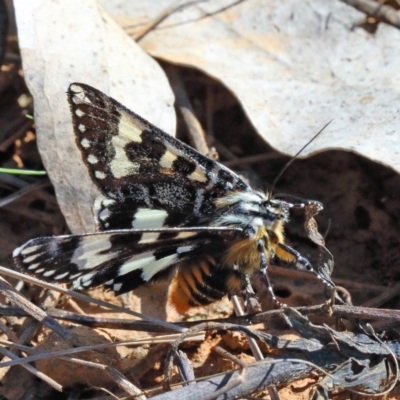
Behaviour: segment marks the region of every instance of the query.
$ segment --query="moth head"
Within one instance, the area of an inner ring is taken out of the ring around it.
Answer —
[[[264,225],[268,228],[272,228],[279,224],[288,222],[289,218],[289,211],[290,205],[284,201],[272,198],[269,198],[263,202],[261,206],[262,208],[262,217],[264,221]]]

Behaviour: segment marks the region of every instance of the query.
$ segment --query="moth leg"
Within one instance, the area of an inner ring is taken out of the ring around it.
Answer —
[[[263,276],[269,292],[270,292],[273,301],[279,308],[283,308],[288,306],[287,305],[278,301],[274,293],[273,289],[271,285],[267,271],[268,267],[268,263],[265,254],[265,246],[264,242],[261,238],[257,243],[257,249],[259,254],[260,260],[260,270]]]
[[[296,196],[285,194],[279,195],[279,194],[274,196],[274,198],[278,198],[283,200],[289,208],[302,209],[303,209],[310,206],[317,207],[320,212],[323,208],[323,204],[319,201],[315,200],[304,199]],[[286,202],[285,198],[286,199],[294,201],[292,202]]]
[[[283,243],[276,243],[277,247],[287,254],[279,254],[280,252],[276,255],[280,258],[287,260],[292,260],[298,270],[306,270],[310,272],[315,272],[310,262],[305,258],[296,250],[289,246]]]
[[[313,274],[324,283],[327,287],[331,289],[334,287],[331,282],[322,277],[312,266],[310,262],[305,258],[296,250],[289,246],[283,243],[276,243],[277,247],[285,252],[289,255],[293,257],[296,268],[300,270],[305,270]],[[282,255],[282,257],[278,254],[279,258],[288,259],[289,257]]]
[[[262,311],[261,306],[258,300],[258,298],[252,287],[250,279],[250,275],[246,274],[244,276],[244,280],[245,286],[243,290],[244,304],[245,307],[248,314],[250,314]]]

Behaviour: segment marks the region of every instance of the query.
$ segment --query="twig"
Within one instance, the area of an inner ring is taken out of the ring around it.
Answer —
[[[9,131],[13,133],[4,140],[0,143],[0,151],[4,152],[5,151],[18,139],[22,137],[32,126],[33,125],[33,121],[28,119],[24,116],[20,116],[22,117],[14,124],[9,128]],[[21,120],[23,123],[22,127],[21,125]]]
[[[47,383],[56,390],[60,392],[64,391],[63,390],[62,386],[58,383],[43,373],[38,371],[37,369],[32,366],[28,364],[23,364],[22,367],[40,379],[41,379]],[[22,360],[10,351],[0,346],[0,353],[1,353],[9,358],[13,360]]]
[[[372,0],[340,0],[343,2],[370,16],[371,16],[382,22],[386,23],[400,29],[400,13],[396,10],[391,7]]]
[[[20,189],[25,188],[30,186],[30,183],[29,183],[22,179],[14,175],[4,173],[0,172],[0,181],[17,188]]]
[[[246,335],[249,345],[253,355],[257,361],[264,359],[264,357],[255,339]],[[239,316],[244,316],[245,314],[241,307],[240,303],[237,296],[232,296],[232,301],[236,315]]]
[[[246,364],[241,360],[235,356],[219,346],[215,346],[214,351],[219,354],[223,357],[228,359],[232,361],[238,365],[240,369],[244,369],[246,366]]]
[[[256,341],[253,337],[246,335],[246,336],[248,343],[253,355],[257,361],[263,360],[264,359],[264,355],[262,354],[261,350]],[[232,296],[232,300],[234,307],[235,312],[237,316],[244,316],[245,314],[241,306],[237,296]],[[274,387],[270,387],[267,389],[272,400],[276,399],[280,399],[276,388]],[[242,379],[242,375],[240,375],[239,378]],[[244,375],[244,369],[242,372],[243,372]]]
[[[24,310],[31,316],[37,320],[41,322],[50,329],[63,339],[74,346],[80,346],[81,344],[77,336],[75,336],[72,332],[61,325],[56,321],[52,318],[47,315],[44,311],[27,300],[22,296],[6,281],[0,277],[0,293],[4,294],[12,303],[20,307]]]
[[[107,366],[105,370],[110,377],[119,387],[127,393],[132,396],[138,396],[134,399],[141,400],[145,400],[146,398],[141,390],[127,380],[125,376],[113,367]]]
[[[103,318],[88,316],[84,316],[61,310],[47,310],[48,315],[55,318],[91,327],[127,330],[132,330],[152,332],[160,332],[168,333],[172,330],[162,326],[144,321],[133,321],[129,319],[115,318]],[[396,310],[360,307],[344,305],[334,305],[330,308],[331,314],[327,313],[326,304],[313,306],[298,307],[294,309],[306,316],[325,317],[359,318],[369,320],[400,321],[400,310]],[[203,321],[204,322],[237,323],[244,325],[265,323],[282,318],[283,313],[283,309],[277,309],[255,314],[238,317],[222,318],[213,320]],[[29,314],[18,308],[13,307],[0,306],[0,315],[7,316],[25,316]],[[176,327],[189,328],[199,323],[198,322],[186,322],[176,323]]]
[[[136,346],[174,342],[179,337],[178,333],[174,335],[168,335],[157,337],[146,338],[129,341],[96,344],[71,348],[62,350],[47,352],[40,352],[31,356],[15,361],[4,361],[0,363],[0,368],[8,367],[50,358],[61,357],[82,352],[100,350],[98,349],[114,348],[120,346]],[[32,348],[20,344],[2,340],[0,340],[0,344],[4,346],[8,346],[27,352],[32,352]],[[204,334],[196,333],[187,337],[186,341],[204,341]]]
[[[142,392],[134,385],[126,379],[126,377],[113,367],[91,361],[79,359],[71,357],[61,356],[61,354],[69,354],[76,353],[76,350],[82,351],[93,350],[93,346],[85,346],[79,349],[69,349],[55,352],[46,352],[26,346],[18,345],[10,343],[6,343],[6,344],[23,350],[29,353],[34,353],[35,355],[23,358],[15,358],[11,361],[6,362],[10,364],[3,363],[1,364],[6,366],[11,365],[22,365],[24,368],[27,364],[29,366],[28,362],[35,361],[46,358],[60,357],[62,359],[66,361],[75,363],[102,370],[123,390],[130,395],[142,395],[141,399],[145,399]],[[0,351],[3,349],[1,346]],[[47,376],[43,374],[45,378]]]
[[[176,357],[176,362],[178,369],[180,375],[183,382],[181,383],[185,386],[188,385],[192,385],[196,384],[195,379],[194,371],[192,366],[187,356],[184,352],[180,351],[178,351]]]
[[[239,158],[232,160],[224,162],[222,163],[226,166],[230,168],[232,167],[241,166],[241,165],[255,163],[260,162],[264,162],[276,159],[281,159],[282,155],[278,153],[273,152],[273,153],[269,152],[267,153],[259,154],[247,157]]]
[[[46,181],[42,182],[38,182],[28,187],[19,190],[6,197],[5,197],[0,200],[0,207],[2,207],[24,196],[25,195],[37,190],[38,190],[51,185],[50,181],[46,179]]]
[[[400,291],[400,283],[397,284],[390,288],[386,288],[381,294],[365,302],[362,306],[365,307],[379,307],[389,301],[393,298],[399,295]]]
[[[182,115],[188,129],[189,137],[191,143],[193,147],[206,156],[210,156],[210,151],[206,142],[204,132],[195,114],[185,90],[183,82],[181,78],[177,66],[167,66],[166,71],[176,98],[177,107],[178,107]]]
[[[367,291],[382,292],[387,290],[389,288],[387,286],[365,283],[344,279],[339,278],[335,278],[335,283],[346,288],[350,288],[354,290]],[[315,276],[306,271],[300,271],[300,270],[284,268],[273,265],[272,264],[269,268],[270,275],[289,277],[292,279],[299,279],[316,280]]]
[[[166,19],[172,14],[185,8],[205,0],[199,0],[187,2],[183,4],[178,4],[182,2],[177,0],[177,2],[168,7],[163,11],[155,18],[147,24],[137,33],[130,35],[134,40],[138,42],[146,35]],[[124,27],[125,30],[129,29],[129,27]]]
[[[26,207],[16,207],[12,204],[8,204],[3,207],[8,211],[17,214],[29,219],[43,223],[50,226],[54,226],[55,222],[55,217],[46,212],[41,211],[37,209],[32,210]]]
[[[92,298],[86,295],[68,289],[62,288],[60,286],[51,284],[30,276],[10,270],[4,267],[0,267],[0,273],[12,277],[23,280],[23,281],[38,285],[45,288],[50,289],[87,302],[96,304],[113,310],[119,312],[128,314],[154,323],[164,327],[170,330],[178,331],[183,332],[185,329],[159,319],[148,316],[107,302]],[[6,282],[1,277],[0,279],[4,282]],[[39,309],[42,313],[43,311]]]
[[[229,400],[243,397],[258,390],[262,390],[269,386],[282,384],[282,382],[289,383],[293,381],[309,375],[313,369],[310,365],[304,364],[293,364],[293,362],[272,360],[266,364],[274,364],[269,369],[264,361],[255,363],[246,367],[246,378],[244,383],[240,385],[236,385],[219,397],[220,399]],[[207,379],[206,381],[198,382],[196,386],[189,386],[159,395],[152,398],[152,400],[175,400],[178,398],[182,398],[186,400],[198,400],[216,392],[216,388],[229,384],[231,382],[237,382],[241,372],[236,370],[221,374]]]

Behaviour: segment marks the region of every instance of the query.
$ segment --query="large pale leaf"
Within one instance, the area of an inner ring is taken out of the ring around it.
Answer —
[[[233,0],[193,1],[186,0],[187,7],[174,12],[140,41],[144,49],[154,56],[176,63],[193,66],[218,79],[235,94],[258,132],[274,147],[280,151],[292,155],[329,120],[334,119],[327,132],[305,150],[304,155],[327,149],[343,149],[355,152],[400,171],[400,109],[400,32],[392,27],[382,24],[374,35],[354,26],[364,15],[339,1],[313,0],[251,0],[240,2]],[[138,33],[145,23],[153,20],[170,7],[177,4],[175,0],[151,1],[98,0],[129,33]]]
[[[91,182],[76,145],[72,129],[71,119],[65,91],[69,83],[76,81],[89,84],[112,96],[128,107],[168,132],[175,132],[175,117],[173,107],[173,95],[165,75],[156,62],[129,38],[117,24],[104,13],[94,0],[15,0],[19,40],[23,61],[23,66],[27,84],[34,97],[35,107],[35,118],[39,148],[47,171],[55,187],[58,201],[68,224],[73,232],[94,231],[91,207],[98,192]]]

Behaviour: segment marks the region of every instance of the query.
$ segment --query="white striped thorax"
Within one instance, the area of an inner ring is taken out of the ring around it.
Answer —
[[[230,194],[217,200],[216,204],[220,215],[213,223],[214,226],[230,226],[237,225],[244,228],[252,225],[256,229],[262,227],[268,230],[275,230],[278,224],[287,222],[289,218],[289,214],[290,204],[283,201],[271,198],[270,194],[256,191],[250,191],[248,192],[238,192]]]

